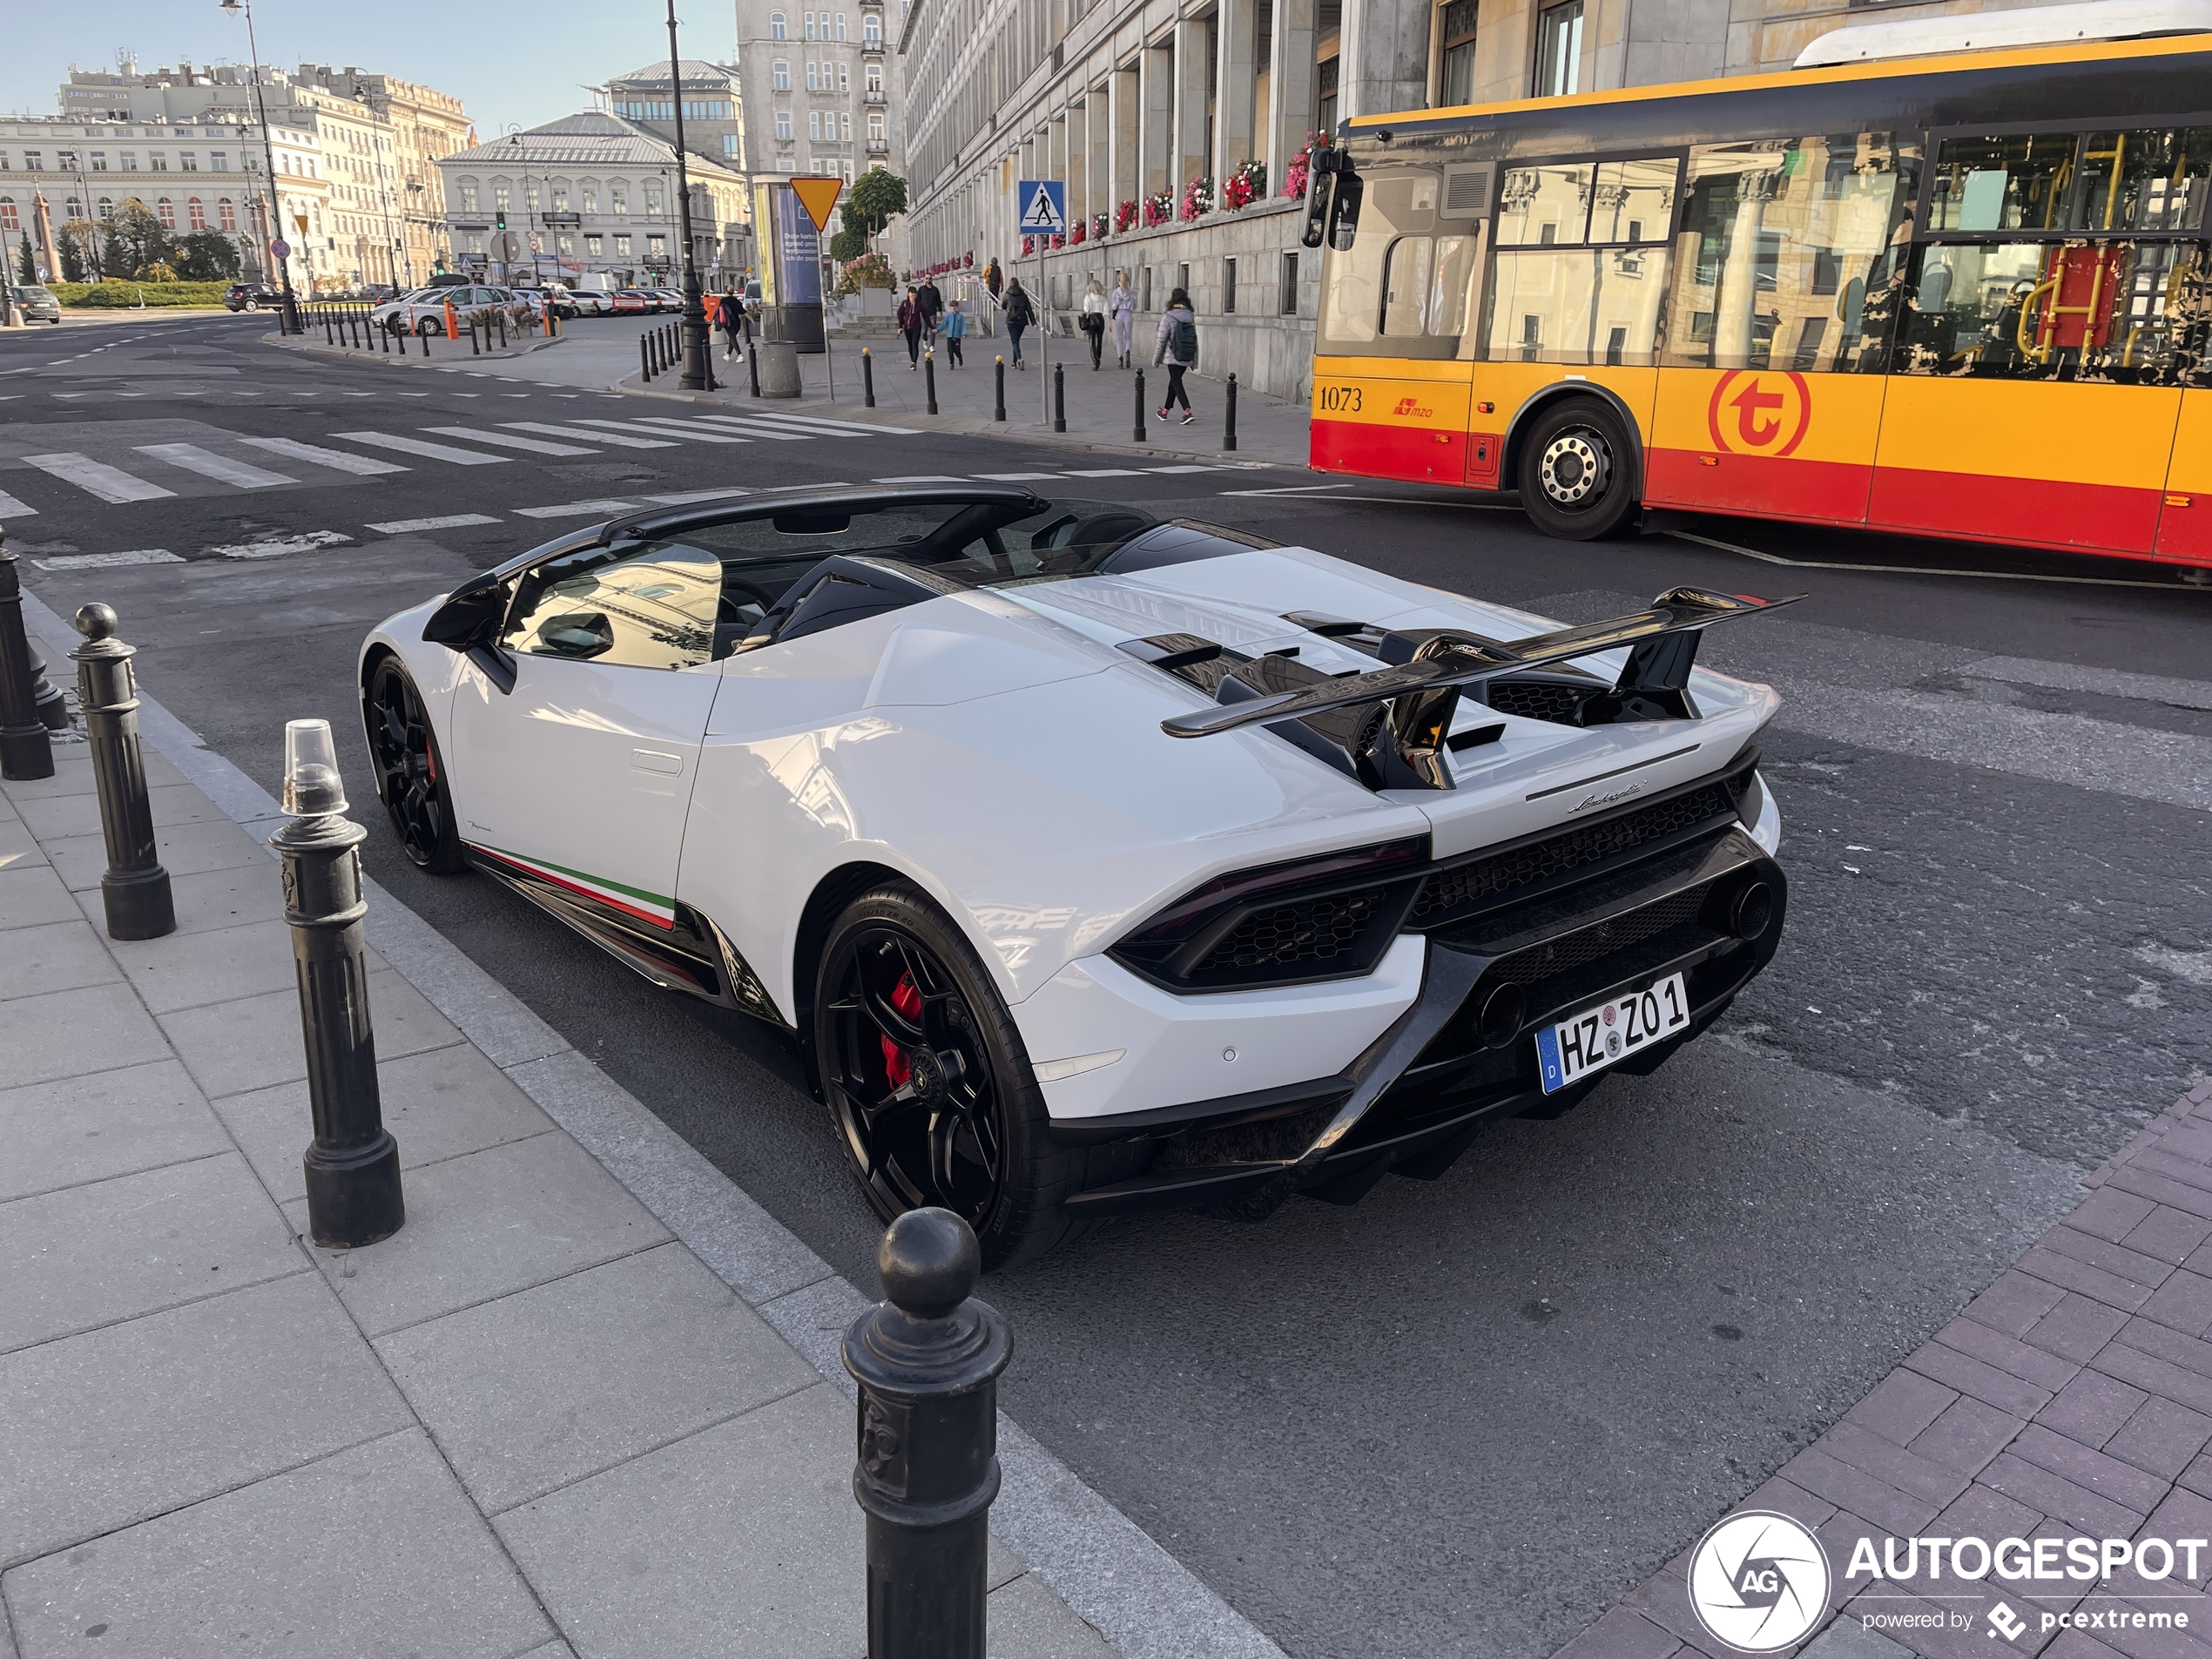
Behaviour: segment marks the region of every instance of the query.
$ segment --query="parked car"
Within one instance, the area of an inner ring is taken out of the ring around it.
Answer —
[[[1707,1028],[1772,958],[1785,918],[1778,810],[1759,772],[1757,736],[1779,709],[1773,690],[1693,667],[1702,630],[1775,608],[1758,599],[1676,588],[1633,614],[1568,628],[1238,530],[1005,485],[813,488],[632,513],[549,542],[385,621],[363,642],[357,681],[376,786],[406,856],[430,873],[483,870],[664,987],[756,1016],[788,1034],[860,1189],[882,1216],[941,1204],[969,1221],[992,1267],[1038,1255],[1101,1217],[1174,1206],[1231,1204],[1257,1217],[1303,1190],[1350,1203],[1394,1165],[1437,1176],[1494,1120],[1562,1115],[1615,1069],[1647,1074]]]
[[[530,314],[530,306],[506,289],[482,285],[424,287],[374,309],[370,314],[372,323],[396,334],[433,335],[444,333],[447,324],[447,307],[450,303],[464,327],[469,320],[503,314],[512,321]]]
[[[612,296],[613,308],[617,314],[637,315],[656,314],[664,308],[658,296],[648,291],[632,287],[617,291]]]
[[[578,289],[572,292],[570,298],[577,309],[575,314],[595,315],[610,315],[615,312],[615,295],[610,291],[596,289]]]
[[[684,294],[680,289],[664,287],[656,287],[648,291],[660,297],[663,302],[663,309],[667,311],[680,312],[685,305]]]
[[[42,284],[11,285],[10,291],[15,306],[28,321],[40,321],[58,325],[61,320],[61,309],[57,297]]]
[[[265,283],[238,282],[232,285],[226,293],[223,303],[227,309],[234,313],[251,311],[264,307],[280,307],[283,301],[283,292],[280,287]]]

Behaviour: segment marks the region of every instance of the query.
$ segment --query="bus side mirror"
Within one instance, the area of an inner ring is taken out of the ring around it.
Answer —
[[[1305,215],[1300,240],[1307,249],[1318,249],[1324,245],[1334,192],[1336,175],[1315,166],[1309,171],[1305,202]]]

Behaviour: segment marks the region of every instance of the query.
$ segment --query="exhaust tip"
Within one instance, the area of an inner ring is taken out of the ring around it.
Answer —
[[[1518,1036],[1525,1019],[1525,995],[1521,985],[1511,983],[1499,985],[1485,999],[1478,1017],[1478,1032],[1485,1047],[1494,1049],[1509,1046]]]
[[[1770,887],[1764,880],[1754,880],[1738,894],[1732,906],[1730,919],[1731,929],[1738,938],[1749,942],[1756,941],[1766,933],[1773,920],[1774,899]]]

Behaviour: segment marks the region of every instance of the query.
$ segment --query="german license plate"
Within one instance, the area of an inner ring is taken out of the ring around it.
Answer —
[[[1542,1090],[1553,1093],[1648,1046],[1676,1035],[1689,1024],[1689,1008],[1683,974],[1676,974],[1640,990],[1590,1008],[1537,1033]]]

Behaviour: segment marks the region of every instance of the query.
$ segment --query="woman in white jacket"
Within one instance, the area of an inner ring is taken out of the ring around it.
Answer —
[[[1117,272],[1116,286],[1107,300],[1107,309],[1113,326],[1116,345],[1117,368],[1130,368],[1133,347],[1133,320],[1136,307],[1135,299],[1128,286],[1128,273]]]
[[[1185,290],[1179,287],[1173,291],[1157,327],[1155,363],[1164,363],[1168,368],[1168,387],[1157,418],[1164,423],[1172,407],[1179,403],[1183,410],[1182,425],[1192,424],[1195,419],[1183,380],[1186,370],[1196,367],[1197,357],[1197,341],[1194,311]]]

